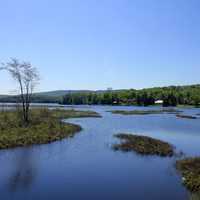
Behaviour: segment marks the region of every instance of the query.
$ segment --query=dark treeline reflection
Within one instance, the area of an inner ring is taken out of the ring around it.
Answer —
[[[24,189],[28,190],[28,189],[32,184],[34,180],[36,175],[36,171],[34,159],[34,155],[31,149],[22,149],[24,150],[20,151],[18,156],[17,157],[17,158],[13,164],[13,171],[8,179],[7,188],[9,189],[10,193],[13,193],[19,190]]]

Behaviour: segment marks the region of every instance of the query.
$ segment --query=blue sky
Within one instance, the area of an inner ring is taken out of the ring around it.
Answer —
[[[63,89],[105,89],[112,86],[114,89],[123,88],[139,88],[169,85],[176,85],[200,83],[200,0],[194,0],[83,0],[20,0],[16,1],[10,0],[0,0],[0,62],[6,62],[10,57],[14,57],[24,60],[29,61],[38,68],[41,78],[41,82],[37,89],[40,91]],[[0,72],[0,93],[10,93],[15,87],[14,83],[5,72]]]

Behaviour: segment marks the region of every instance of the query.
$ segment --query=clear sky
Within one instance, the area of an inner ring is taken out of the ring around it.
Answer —
[[[138,88],[169,85],[174,85],[200,83],[200,0],[16,0],[0,0],[0,61],[5,62],[11,57],[15,57],[25,61],[29,61],[38,68],[41,76],[41,82],[37,90],[44,91],[62,89],[105,89],[110,86],[115,89],[122,88]],[[0,72],[0,93],[10,93],[14,88],[14,84],[5,72]]]

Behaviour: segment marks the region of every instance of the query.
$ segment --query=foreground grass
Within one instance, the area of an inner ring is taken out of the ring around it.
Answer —
[[[134,135],[130,134],[118,134],[114,136],[122,140],[121,144],[117,144],[113,145],[113,148],[116,150],[129,151],[134,151],[140,154],[147,155],[169,156],[171,156],[174,154],[173,147],[169,144],[160,140],[151,138],[152,137]]]
[[[55,109],[57,110],[39,109],[31,109],[31,116],[29,125],[24,127],[21,119],[21,115],[20,111],[5,111],[0,112],[0,149],[13,148],[13,147],[26,146],[34,144],[43,144],[48,143],[70,137],[71,137],[82,129],[79,125],[75,125],[70,123],[66,123],[62,122],[62,119],[77,117],[100,117],[100,114],[90,111],[85,111],[65,110]]]
[[[176,163],[176,167],[180,172],[182,176],[183,184],[192,192],[200,192],[200,157],[195,157],[197,158],[189,158],[177,161]]]
[[[160,110],[133,110],[131,111],[119,110],[107,111],[110,112],[113,114],[129,115],[141,115],[156,114],[178,114],[183,111],[181,111],[174,109],[164,109]]]

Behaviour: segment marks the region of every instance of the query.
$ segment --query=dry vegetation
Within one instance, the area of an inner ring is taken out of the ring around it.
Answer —
[[[151,138],[152,137],[143,136],[128,134],[118,134],[114,136],[122,140],[123,141],[119,144],[112,145],[115,150],[130,151],[134,151],[140,154],[147,155],[152,155],[167,156],[171,156],[174,154],[173,147],[169,144],[160,140]]]
[[[200,190],[200,157],[195,157],[197,158],[188,158],[181,160],[177,161],[176,166],[177,168],[180,172],[182,176],[183,184],[192,192],[199,192]]]

